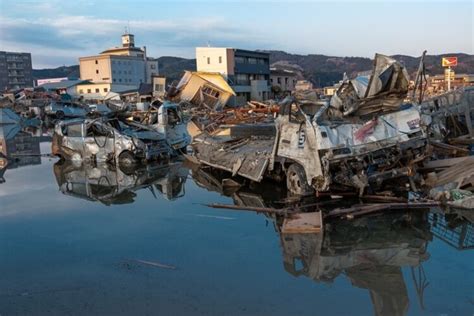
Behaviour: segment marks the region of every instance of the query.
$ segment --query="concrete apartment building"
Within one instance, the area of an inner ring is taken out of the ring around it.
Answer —
[[[297,81],[297,74],[291,70],[274,68],[270,68],[270,84],[273,90],[278,90],[272,87],[278,87],[279,91],[279,94],[285,95],[289,95],[295,88]]]
[[[33,86],[31,53],[24,53],[10,52],[0,51],[0,88],[2,91],[7,90],[11,90],[20,89]]]
[[[269,54],[265,53],[231,48],[209,47],[196,47],[196,57],[197,71],[208,72],[217,72],[222,74],[235,92],[236,96],[231,98],[228,105],[241,105],[251,100],[256,100],[260,101],[267,100],[270,96],[270,87],[269,83],[270,77]]]
[[[141,83],[152,83],[152,76],[158,74],[158,60],[146,56],[146,48],[135,47],[134,35],[126,33],[122,35],[122,46],[108,49],[95,56],[83,57],[79,58],[80,68],[80,76],[82,80],[86,80],[96,84],[111,84],[111,90],[114,90],[115,85],[121,86],[125,85],[138,88]]]

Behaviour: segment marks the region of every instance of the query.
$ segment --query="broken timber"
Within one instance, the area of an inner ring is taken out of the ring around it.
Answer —
[[[384,210],[390,210],[413,209],[421,209],[438,206],[441,204],[438,202],[418,202],[416,203],[387,203],[367,204],[355,205],[349,208],[338,208],[333,210],[326,215],[325,218],[336,217],[344,217],[349,219],[358,216],[376,212]]]

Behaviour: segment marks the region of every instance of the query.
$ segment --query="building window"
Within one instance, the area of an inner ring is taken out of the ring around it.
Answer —
[[[104,88],[103,90],[104,92],[108,92],[108,88]]]
[[[97,87],[95,90],[96,93],[99,93],[100,91],[99,87],[98,89]]]
[[[239,85],[249,85],[249,78],[247,74],[236,74],[235,80],[236,78],[236,84]]]
[[[116,79],[114,77],[113,82],[116,82]]]
[[[243,57],[238,56],[236,57],[235,58],[235,63],[245,63],[245,58]]]
[[[79,89],[79,94],[83,94],[83,92],[84,94],[83,89]]]
[[[98,64],[98,60],[95,60],[95,64]]]
[[[222,56],[219,56],[219,62],[221,65],[222,61]]]
[[[289,78],[285,77],[285,84],[288,84],[288,79]]]
[[[210,57],[207,57],[207,64],[210,64]]]
[[[96,70],[96,74],[99,74],[99,70],[97,68]]]
[[[155,89],[153,90],[158,91],[164,91],[164,85],[160,84],[155,84]]]
[[[270,82],[273,83],[273,78],[270,78]]]
[[[115,74],[115,70],[112,70],[112,73]]]
[[[257,64],[257,59],[255,58],[248,58],[248,63],[251,64]]]
[[[281,79],[279,76],[277,79],[277,83],[280,84],[281,84]]]
[[[122,79],[119,79],[119,82],[122,82]]]
[[[155,65],[153,64],[151,64],[150,67],[151,69],[155,69]]]
[[[87,89],[87,93],[91,93],[91,89]]]

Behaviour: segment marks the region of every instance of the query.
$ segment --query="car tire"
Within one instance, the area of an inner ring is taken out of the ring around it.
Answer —
[[[306,176],[304,168],[300,165],[296,163],[292,163],[286,172],[286,178],[287,188],[289,192],[293,195],[306,196],[314,194],[314,189],[309,185],[308,185]]]

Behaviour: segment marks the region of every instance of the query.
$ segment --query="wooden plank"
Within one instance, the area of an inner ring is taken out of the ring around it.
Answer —
[[[459,157],[455,158],[443,159],[439,160],[431,161],[424,163],[423,167],[427,169],[447,168],[462,162],[467,159],[470,159],[470,157]]]

